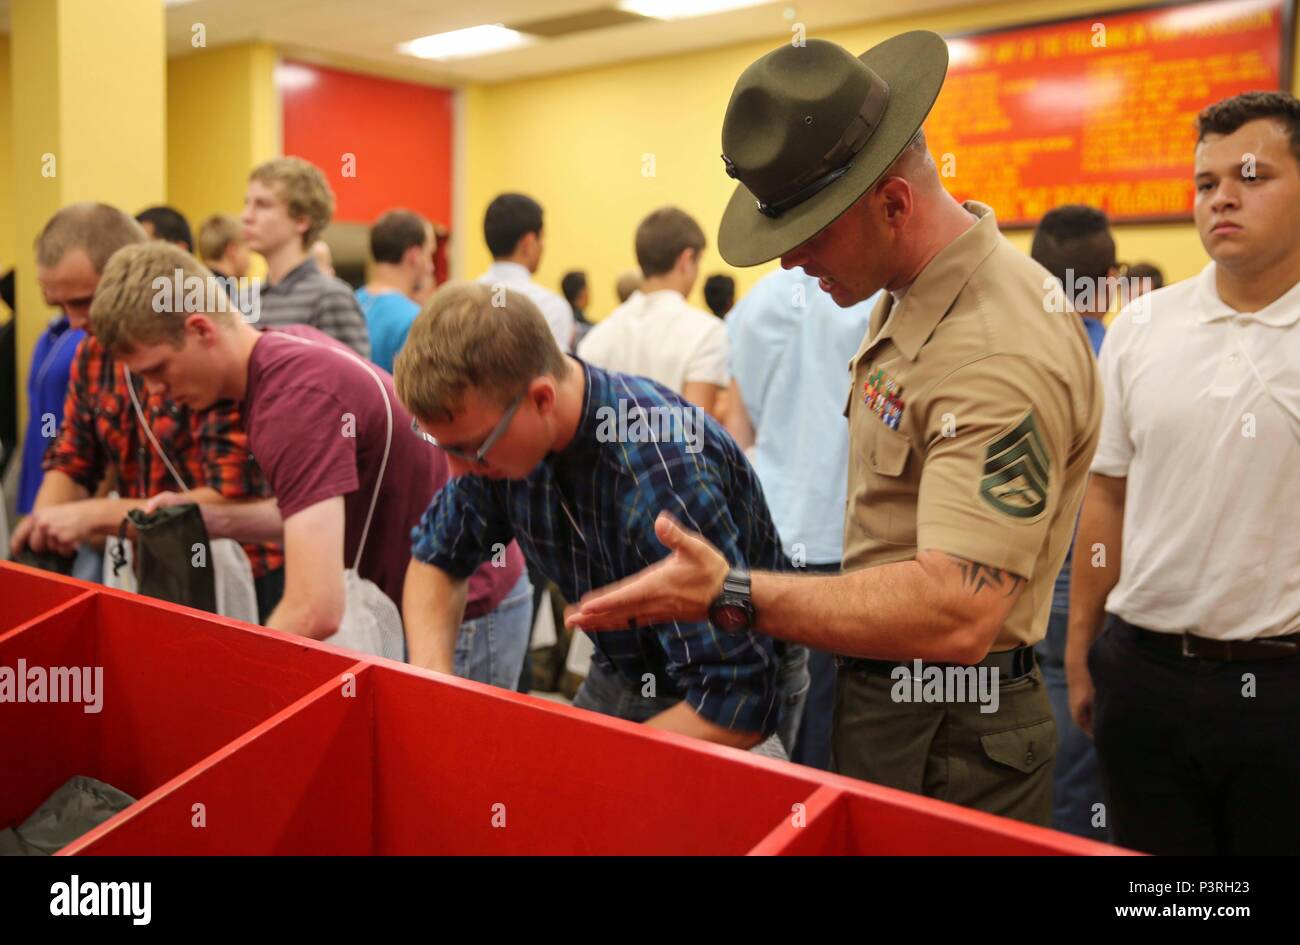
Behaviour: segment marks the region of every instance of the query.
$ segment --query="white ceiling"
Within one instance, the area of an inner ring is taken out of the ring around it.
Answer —
[[[167,8],[168,49],[171,56],[191,54],[194,23],[204,24],[208,49],[253,40],[275,44],[290,54],[438,82],[494,82],[631,60],[659,57],[789,34],[791,22],[803,22],[809,34],[900,14],[899,0],[805,0],[769,3],[743,10],[680,21],[644,21],[540,41],[534,46],[456,62],[427,62],[396,52],[395,44],[425,35],[487,23],[516,24],[611,7],[614,0],[308,0],[195,0]],[[908,14],[971,5],[984,0],[907,0]],[[10,0],[0,0],[0,32],[8,32]]]

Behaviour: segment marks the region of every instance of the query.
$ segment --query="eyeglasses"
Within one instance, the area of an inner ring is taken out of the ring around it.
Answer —
[[[485,465],[486,456],[499,439],[503,436],[522,402],[526,392],[521,392],[511,403],[501,419],[480,446],[472,452],[440,444],[436,439],[419,428],[418,421],[413,418],[411,422],[411,429],[414,434],[424,441],[442,450],[448,455],[477,466]]]

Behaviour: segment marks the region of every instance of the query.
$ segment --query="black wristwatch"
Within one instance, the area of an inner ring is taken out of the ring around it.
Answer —
[[[722,591],[709,607],[709,618],[714,627],[726,633],[741,633],[752,629],[756,621],[756,614],[751,595],[751,578],[747,570],[731,569],[724,580]]]

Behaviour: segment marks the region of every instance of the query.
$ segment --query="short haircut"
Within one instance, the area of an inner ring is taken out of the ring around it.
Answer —
[[[1124,275],[1129,279],[1149,279],[1152,290],[1162,288],[1164,284],[1164,277],[1162,271],[1154,264],[1143,262],[1129,264]]]
[[[450,421],[463,407],[464,396],[471,388],[503,405],[523,391],[533,379],[546,374],[563,380],[570,368],[538,307],[526,295],[504,287],[451,281],[435,293],[411,327],[393,368],[397,395],[412,415],[423,421]]]
[[[505,193],[498,196],[489,204],[484,217],[484,234],[489,249],[494,259],[502,259],[513,254],[520,240],[529,233],[540,233],[543,226],[543,209],[532,197],[516,193]]]
[[[376,263],[400,264],[406,251],[412,247],[423,247],[429,237],[428,224],[421,215],[403,209],[393,209],[380,216],[370,230],[369,239],[371,253]]]
[[[108,352],[130,351],[137,346],[164,343],[180,346],[187,316],[200,312],[225,321],[232,319],[233,306],[225,289],[206,268],[191,255],[173,244],[160,241],[152,241],[125,247],[111,257],[104,269],[90,308],[91,332]],[[204,289],[197,307],[191,307],[195,284]]]
[[[280,194],[286,203],[290,217],[295,220],[306,218],[309,224],[302,236],[302,247],[306,249],[312,245],[332,219],[335,206],[334,196],[323,173],[313,164],[297,157],[284,157],[269,160],[254,168],[249,178],[270,185],[280,184]]]
[[[698,223],[685,212],[674,207],[664,207],[653,212],[641,222],[636,231],[635,242],[636,257],[643,273],[647,278],[671,271],[679,255],[686,249],[693,249],[698,253],[706,247],[706,238]]]
[[[96,272],[102,273],[110,257],[118,250],[127,245],[148,241],[148,236],[139,223],[119,209],[104,203],[82,202],[68,205],[54,214],[46,224],[36,240],[35,246],[38,266],[48,268],[58,265],[70,250],[79,249],[85,252]]]
[[[170,206],[161,205],[148,208],[137,214],[136,219],[142,224],[149,223],[153,230],[154,238],[177,244],[183,244],[186,251],[192,251],[195,246],[191,229],[187,221],[180,212]]]
[[[1097,289],[1116,265],[1116,251],[1107,216],[1101,210],[1085,205],[1063,205],[1044,213],[1033,235],[1030,255],[1065,286],[1072,281],[1083,291],[1083,280],[1097,280],[1088,291],[1091,297],[1100,299]],[[1077,299],[1070,298],[1072,305]]]
[[[576,304],[576,300],[583,290],[587,288],[587,279],[585,273],[581,271],[572,271],[564,274],[561,280],[562,293],[571,306]]]
[[[203,221],[199,227],[198,243],[199,257],[205,262],[219,261],[232,243],[240,244],[244,242],[241,224],[234,216],[223,214],[214,214]]]
[[[616,283],[616,293],[621,303],[627,301],[633,293],[641,288],[644,278],[640,272],[635,270],[629,270],[620,275]]]
[[[735,288],[735,283],[732,277],[722,274],[716,274],[709,277],[705,282],[703,290],[705,301],[710,310],[719,318],[724,317],[734,304]]]
[[[1270,119],[1275,121],[1287,132],[1293,157],[1300,163],[1300,101],[1294,95],[1280,91],[1251,91],[1223,99],[1206,107],[1197,116],[1198,143],[1210,134],[1231,134],[1248,122],[1259,119]]]

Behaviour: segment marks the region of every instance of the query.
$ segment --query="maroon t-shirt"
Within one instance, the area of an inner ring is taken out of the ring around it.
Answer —
[[[388,427],[384,400],[372,375],[352,351],[313,327],[295,325],[264,331],[251,354],[244,406],[250,449],[269,484],[284,520],[316,503],[341,495],[345,505],[345,567],[353,567],[384,453]],[[377,584],[401,608],[404,578],[411,554],[411,533],[434,496],[450,478],[445,453],[411,433],[411,418],[395,395],[391,376],[376,365],[368,365],[382,381],[392,407],[392,441],[385,475],[358,570],[361,576]],[[466,618],[479,616],[497,607],[518,580],[524,564],[514,541],[506,550],[504,567],[485,564],[470,576]]]

